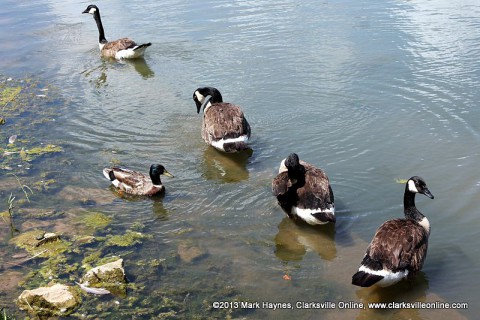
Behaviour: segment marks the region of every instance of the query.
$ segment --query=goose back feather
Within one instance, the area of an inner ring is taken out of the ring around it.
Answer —
[[[207,87],[197,89],[193,95],[193,98],[197,106],[197,113],[203,108],[204,114],[201,133],[203,140],[208,144],[219,150],[227,152],[236,152],[249,149],[247,143],[251,134],[251,128],[240,107],[231,103],[222,102],[222,97],[220,93],[216,88]]]
[[[283,160],[278,174],[272,182],[272,193],[277,199],[279,204],[289,217],[296,219],[298,218],[312,225],[319,224],[323,224],[336,221],[334,213],[334,197],[328,176],[323,170],[303,161],[299,160],[297,154],[291,154],[287,159]],[[296,164],[292,166],[287,163],[293,158]]]

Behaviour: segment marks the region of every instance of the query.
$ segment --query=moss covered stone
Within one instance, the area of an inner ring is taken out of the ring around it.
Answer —
[[[54,238],[50,241],[39,240],[46,233],[40,230],[32,230],[20,234],[9,241],[14,244],[18,247],[25,249],[29,254],[33,255],[37,255],[45,258],[57,256],[62,253],[68,250],[71,244],[71,243],[58,237],[59,238]]]
[[[125,272],[123,266],[123,259],[116,259],[118,260],[102,265],[98,266],[89,270],[82,278],[82,282],[85,286],[90,287],[104,288],[108,290],[114,294],[119,295],[126,296],[126,279]]]
[[[56,284],[46,287],[41,287],[31,290],[24,290],[16,301],[19,308],[40,317],[65,316],[73,312],[81,303],[81,298],[77,291],[71,287],[61,284]]]

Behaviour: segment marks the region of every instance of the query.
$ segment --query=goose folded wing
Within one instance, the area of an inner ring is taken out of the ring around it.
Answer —
[[[395,219],[386,222],[378,229],[370,245],[367,250],[367,255],[373,260],[381,263],[384,269],[386,268],[395,272],[407,269],[416,272],[422,268],[427,249],[428,237],[424,229],[419,224],[412,220],[404,219]]]
[[[207,118],[206,129],[208,133],[214,140],[237,138],[248,133],[249,136],[250,127],[243,115],[243,113],[239,107],[229,103],[214,104],[211,110],[209,110],[205,116]]]
[[[102,50],[109,51],[111,51],[110,50],[115,52],[132,48],[136,46],[137,45],[132,39],[126,38],[122,38],[120,39],[106,43]]]
[[[289,187],[291,187],[291,182],[288,177],[288,173],[286,172],[282,172],[275,177],[272,183],[272,194],[275,196],[283,195],[287,193]]]

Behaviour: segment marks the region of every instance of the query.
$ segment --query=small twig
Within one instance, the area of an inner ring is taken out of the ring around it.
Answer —
[[[22,267],[26,268],[30,268],[28,267],[20,265],[22,264],[37,257],[38,256],[48,251],[50,249],[46,249],[38,253],[33,256],[20,261],[20,262],[15,263],[11,262],[2,262],[9,265]]]
[[[32,310],[34,310],[31,306],[26,298],[23,298],[24,300],[31,309]]]
[[[50,250],[48,249],[46,249],[42,251],[29,258],[26,260],[24,261],[27,261],[33,259],[42,254]]]
[[[26,189],[30,191],[32,195],[34,194],[33,191],[28,185],[22,184],[20,180],[16,174],[12,173],[11,175],[13,175],[16,179],[23,192],[24,193],[26,198],[29,203],[30,201],[28,194],[25,190]]]

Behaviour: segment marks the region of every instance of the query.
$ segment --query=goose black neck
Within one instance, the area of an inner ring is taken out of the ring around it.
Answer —
[[[304,185],[305,183],[305,167],[302,165],[298,164],[298,165],[292,168],[288,168],[288,176],[291,181],[295,186],[300,187]]]
[[[100,15],[98,8],[93,15],[97,25],[99,33],[99,43],[106,43],[107,41],[105,37],[104,29],[102,23]]]
[[[404,213],[406,218],[412,219],[418,221],[422,220],[425,216],[416,208],[415,203],[415,193],[411,192],[408,188],[408,184],[405,189],[404,198]]]

